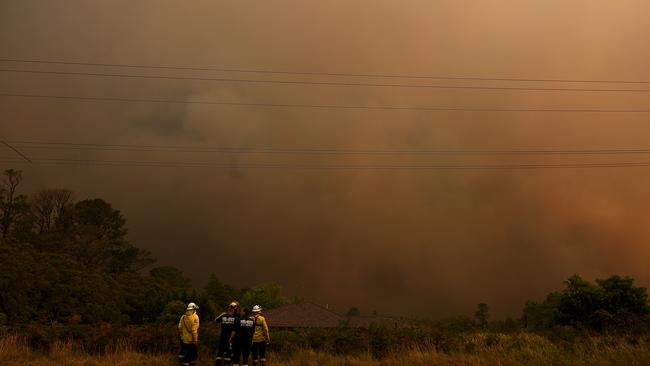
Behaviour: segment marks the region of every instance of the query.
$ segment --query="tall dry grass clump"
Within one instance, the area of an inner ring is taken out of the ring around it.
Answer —
[[[0,364],[4,365],[11,361],[18,360],[24,357],[24,355],[29,353],[29,348],[25,338],[14,334],[9,334],[11,335],[6,335],[0,338]]]
[[[629,365],[633,366],[650,365],[650,342],[648,338],[629,339],[611,336],[585,337],[570,343],[557,343],[539,335],[522,332],[510,334],[477,332],[463,335],[451,350],[441,350],[431,346],[421,345],[388,350],[381,358],[369,352],[348,355],[303,348],[290,354],[276,353],[270,355],[271,364],[277,366],[427,366],[431,365],[450,366],[516,366],[524,365],[539,366],[553,365],[584,366]],[[89,352],[72,340],[52,342],[49,348],[37,351],[29,348],[25,338],[15,335],[8,335],[0,338],[0,366],[21,366],[25,365],[42,366],[170,366],[177,365],[173,349],[165,353],[145,353],[136,351],[137,342],[125,339],[109,346],[99,353]],[[205,346],[200,353],[198,366],[212,366],[214,354]]]
[[[45,352],[38,352],[31,350],[25,338],[17,335],[8,335],[0,338],[0,366],[23,366],[27,365],[34,366],[110,366],[165,366],[174,365],[174,358],[170,355],[155,355],[135,352],[127,341],[119,344],[101,354],[95,355],[88,354],[71,340],[53,342]]]
[[[475,333],[464,338],[457,351],[447,352],[415,347],[409,350],[391,352],[385,357],[379,359],[369,356],[339,356],[308,350],[299,351],[286,359],[275,361],[274,365],[283,366],[426,366],[432,365],[449,366],[519,366],[523,365],[538,366],[556,365],[579,366],[603,366],[616,365],[635,366],[650,365],[650,343],[646,338],[635,343],[616,337],[603,337],[587,338],[576,343],[563,345],[556,344],[541,336],[527,333],[511,334]]]

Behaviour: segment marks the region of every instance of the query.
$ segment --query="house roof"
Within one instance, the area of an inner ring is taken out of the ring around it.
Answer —
[[[288,327],[297,328],[320,327],[328,328],[337,327],[345,318],[319,305],[307,302],[296,304],[291,304],[278,308],[266,311],[264,315],[270,327]]]

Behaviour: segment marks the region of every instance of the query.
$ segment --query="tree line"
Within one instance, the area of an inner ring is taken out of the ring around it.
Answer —
[[[201,315],[209,317],[219,313],[233,298],[241,299],[244,304],[265,303],[268,307],[279,306],[289,301],[282,293],[281,287],[275,284],[262,284],[251,288],[237,289],[220,281],[215,275],[211,275],[203,288],[193,290],[190,280],[178,268],[167,266],[154,266],[155,260],[150,252],[139,248],[127,240],[126,221],[121,213],[102,199],[75,200],[73,192],[65,189],[45,189],[28,196],[21,193],[22,171],[6,170],[0,191],[0,322],[10,324],[23,324],[28,322],[53,323],[90,323],[109,322],[119,324],[137,324],[177,320],[189,301],[201,303]]]
[[[232,299],[240,299],[242,305],[264,304],[267,310],[293,301],[283,295],[281,286],[274,284],[262,284],[249,288],[238,289],[222,282],[213,273],[203,288],[192,288],[191,281],[176,267],[156,266],[152,254],[130,243],[127,238],[126,221],[121,213],[102,199],[75,200],[73,192],[63,189],[45,189],[28,196],[21,193],[22,171],[6,170],[0,188],[0,324],[18,325],[35,321],[43,324],[62,323],[85,323],[144,324],[176,321],[189,300],[200,304],[200,315],[209,319],[220,313]],[[462,330],[495,327],[515,328],[536,331],[566,326],[599,332],[616,331],[647,331],[650,327],[650,308],[646,289],[635,285],[631,277],[613,276],[589,282],[576,275],[566,280],[564,289],[548,294],[544,300],[527,302],[519,319],[490,323],[488,304],[479,304],[473,317],[462,317],[440,321],[436,324]],[[351,308],[348,316],[360,315],[359,309]]]

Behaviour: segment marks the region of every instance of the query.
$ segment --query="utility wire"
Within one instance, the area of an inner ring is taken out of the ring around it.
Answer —
[[[423,149],[415,150],[393,149],[354,149],[332,148],[283,148],[271,147],[195,146],[163,145],[117,144],[54,142],[12,140],[7,142],[23,149],[38,149],[96,151],[160,152],[175,153],[221,153],[244,154],[280,154],[303,155],[623,155],[650,154],[650,149],[518,149]]]
[[[522,169],[526,170],[541,169],[573,169],[596,168],[621,168],[650,167],[650,162],[589,163],[549,164],[498,164],[486,165],[446,164],[412,165],[403,164],[395,165],[311,165],[259,163],[227,164],[216,164],[204,162],[193,163],[189,162],[142,161],[128,160],[110,160],[76,159],[37,158],[33,160],[34,164],[77,165],[116,166],[147,167],[201,168],[236,169],[279,169],[302,170],[517,170]]]
[[[2,141],[2,144],[14,151],[17,154],[25,160],[30,163],[32,163],[32,160],[13,146],[8,143],[4,141]]]
[[[448,76],[441,75],[435,76],[417,75],[395,74],[350,73],[315,72],[297,71],[286,71],[255,69],[231,68],[176,66],[144,65],[132,64],[76,62],[56,60],[43,60],[8,58],[0,58],[0,61],[5,62],[40,64],[112,67],[147,69],[172,70],[201,71],[231,72],[236,73],[249,73],[268,74],[291,75],[329,76],[346,77],[383,78],[414,79],[447,80],[501,81],[526,82],[552,82],[575,83],[605,83],[628,84],[650,84],[650,81],[620,80],[603,79],[597,80],[579,79],[543,78],[516,78],[494,77],[462,76]]]
[[[650,113],[650,109],[581,109],[533,108],[477,108],[455,107],[426,107],[392,106],[334,105],[310,104],[287,104],[265,103],[228,102],[216,101],[184,100],[138,98],[108,97],[93,97],[62,95],[50,95],[30,94],[8,93],[0,93],[0,96],[9,97],[36,98],[43,98],[65,100],[100,101],[123,102],[154,103],[183,104],[212,105],[254,107],[289,108],[316,109],[372,110],[416,111],[480,112],[538,112],[593,113]]]
[[[396,84],[361,83],[321,81],[280,80],[245,79],[223,78],[190,77],[149,75],[119,74],[111,73],[76,72],[58,71],[31,70],[11,69],[0,69],[0,72],[43,74],[77,76],[111,77],[145,79],[183,80],[202,81],[210,81],[240,83],[267,84],[296,85],[329,86],[384,87],[412,88],[447,89],[473,90],[514,91],[546,91],[579,92],[619,92],[642,93],[650,92],[650,89],[604,89],[582,88],[551,88],[529,87],[511,87],[477,86],[439,85]]]

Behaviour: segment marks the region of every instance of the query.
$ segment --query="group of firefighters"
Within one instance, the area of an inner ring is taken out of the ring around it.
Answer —
[[[262,309],[258,304],[251,308],[241,308],[238,302],[232,301],[226,311],[218,316],[215,320],[220,326],[220,335],[215,362],[215,366],[229,365],[238,366],[248,366],[248,358],[252,354],[253,365],[264,365],[266,361],[266,346],[270,340],[268,326],[265,319],[261,314]],[[197,313],[198,305],[189,302],[185,313],[181,316],[178,326],[180,337],[180,349],[178,357],[180,365],[195,365],[198,355],[197,349],[199,321]]]

